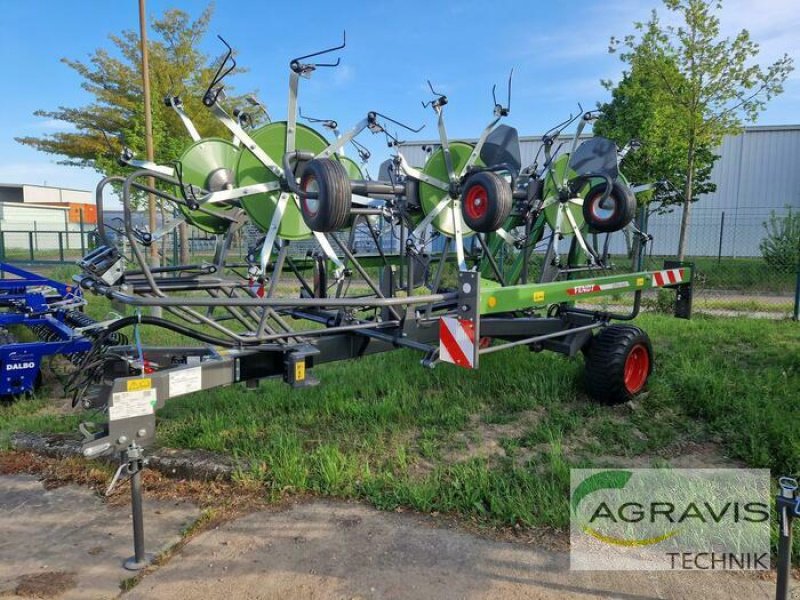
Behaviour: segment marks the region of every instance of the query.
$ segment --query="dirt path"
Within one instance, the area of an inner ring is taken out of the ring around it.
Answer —
[[[724,574],[631,572],[627,573],[569,572],[566,553],[543,551],[527,545],[498,542],[435,525],[432,520],[409,514],[384,513],[361,505],[316,500],[281,512],[257,512],[195,537],[168,564],[149,575],[123,598],[127,600],[142,599],[318,599],[529,599],[610,598],[633,600],[656,598],[727,599],[773,598],[775,584],[744,575]]]
[[[774,583],[750,576],[726,573],[570,572],[567,552],[544,550],[541,544],[505,543],[446,527],[442,520],[417,515],[381,512],[357,503],[315,500],[279,509],[271,506],[194,535],[165,564],[148,571],[134,589],[121,595],[124,600],[147,599],[315,599],[516,599],[609,598],[632,600],[657,598],[766,599],[774,597]],[[0,598],[119,598],[120,583],[132,576],[120,564],[131,553],[130,520],[128,505],[109,506],[89,488],[71,484],[47,490],[35,475],[0,475]],[[158,500],[145,497],[147,550],[154,553],[172,546],[201,511],[185,500]]]
[[[0,479],[0,598],[32,598],[87,599],[114,598],[119,594],[120,582],[133,574],[122,568],[122,562],[132,554],[130,510],[127,506],[112,507],[105,503],[89,488],[72,485],[47,490],[37,476],[29,475],[2,475]],[[198,518],[199,510],[187,502],[167,502],[150,500],[145,525],[150,551],[156,552],[167,548],[179,541],[184,527]]]

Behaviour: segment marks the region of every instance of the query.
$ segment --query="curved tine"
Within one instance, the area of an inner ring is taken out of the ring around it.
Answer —
[[[222,36],[218,35],[218,39],[226,46],[227,52],[214,77],[212,80],[215,85],[222,81],[236,66],[236,61],[233,57],[233,49]],[[230,58],[232,65],[223,72],[222,72],[225,65]]]
[[[310,58],[326,54],[342,49],[346,47],[346,30],[344,30],[342,43],[338,46],[332,47],[303,56],[297,57],[291,60],[290,63],[299,63],[304,60]],[[337,66],[340,62],[338,59],[335,64],[319,64],[316,66]]]
[[[438,92],[434,89],[430,80],[427,80],[427,82],[432,93],[433,94],[436,96],[442,97],[446,95]]]
[[[543,135],[543,139],[560,135],[564,128],[568,126],[578,118],[582,116],[582,112],[580,112],[576,115],[570,114],[570,116],[565,120],[559,123],[550,129]]]
[[[227,50],[225,55],[211,80],[210,84],[207,88],[203,98],[206,105],[211,106],[216,102],[221,92],[221,89],[214,93],[212,93],[213,88],[218,85],[221,81],[235,69],[237,65],[235,58],[233,58],[233,49],[222,36],[217,35],[218,39],[226,46]],[[225,68],[230,60],[230,66]]]
[[[422,124],[419,128],[414,128],[410,126],[396,120],[386,115],[376,111],[371,111],[371,114],[375,116],[375,117],[379,117],[397,125],[405,129],[414,133],[418,133],[424,129],[426,125]]]
[[[335,129],[339,126],[336,120],[330,119],[325,119],[312,117],[307,115],[303,115],[301,107],[298,107],[298,113],[301,118],[311,123],[322,123],[331,128],[331,129]]]
[[[371,155],[370,151],[362,144],[354,139],[350,140],[351,144],[355,147],[362,162],[365,163],[370,159]]]
[[[496,90],[497,84],[494,84],[492,88],[492,94],[494,106],[497,111],[498,108],[506,112],[505,116],[510,113],[511,103],[511,99],[512,81],[514,72],[514,68],[512,68],[509,75],[507,86],[507,103],[505,107],[498,103],[496,96]]]

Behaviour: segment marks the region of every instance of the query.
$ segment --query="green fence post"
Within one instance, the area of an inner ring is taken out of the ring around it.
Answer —
[[[4,234],[1,230],[0,233],[0,262],[5,262],[5,243]]]
[[[800,265],[798,268],[796,275],[795,300],[794,305],[794,310],[793,319],[796,321],[800,321]]]
[[[33,262],[34,260],[34,233],[29,231],[28,233],[29,243],[29,249],[30,261]]]
[[[64,241],[63,234],[64,232],[59,231],[58,233],[59,251],[59,258],[61,263],[65,262],[64,251]]]

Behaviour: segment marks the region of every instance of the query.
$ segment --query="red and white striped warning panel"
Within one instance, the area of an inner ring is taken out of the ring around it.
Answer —
[[[630,286],[629,281],[618,281],[620,282],[615,282],[603,284],[585,284],[566,289],[567,294],[572,296],[577,295],[599,292],[608,290],[625,288]]]
[[[476,346],[474,324],[471,320],[452,317],[441,317],[439,330],[440,344],[440,360],[467,368],[475,368]]]
[[[684,269],[680,268],[671,269],[654,272],[652,278],[652,285],[655,287],[660,287],[680,283],[684,280]]]

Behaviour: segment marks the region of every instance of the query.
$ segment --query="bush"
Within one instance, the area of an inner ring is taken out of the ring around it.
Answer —
[[[793,272],[800,267],[800,212],[793,211],[791,207],[787,206],[787,213],[782,216],[776,215],[775,211],[771,211],[769,220],[763,223],[765,229],[767,233],[766,237],[761,241],[759,246],[763,257],[770,267],[779,272]]]
[[[675,294],[674,290],[663,289],[659,289],[656,298],[643,298],[642,305],[645,309],[654,312],[664,314],[673,314],[675,307]]]

